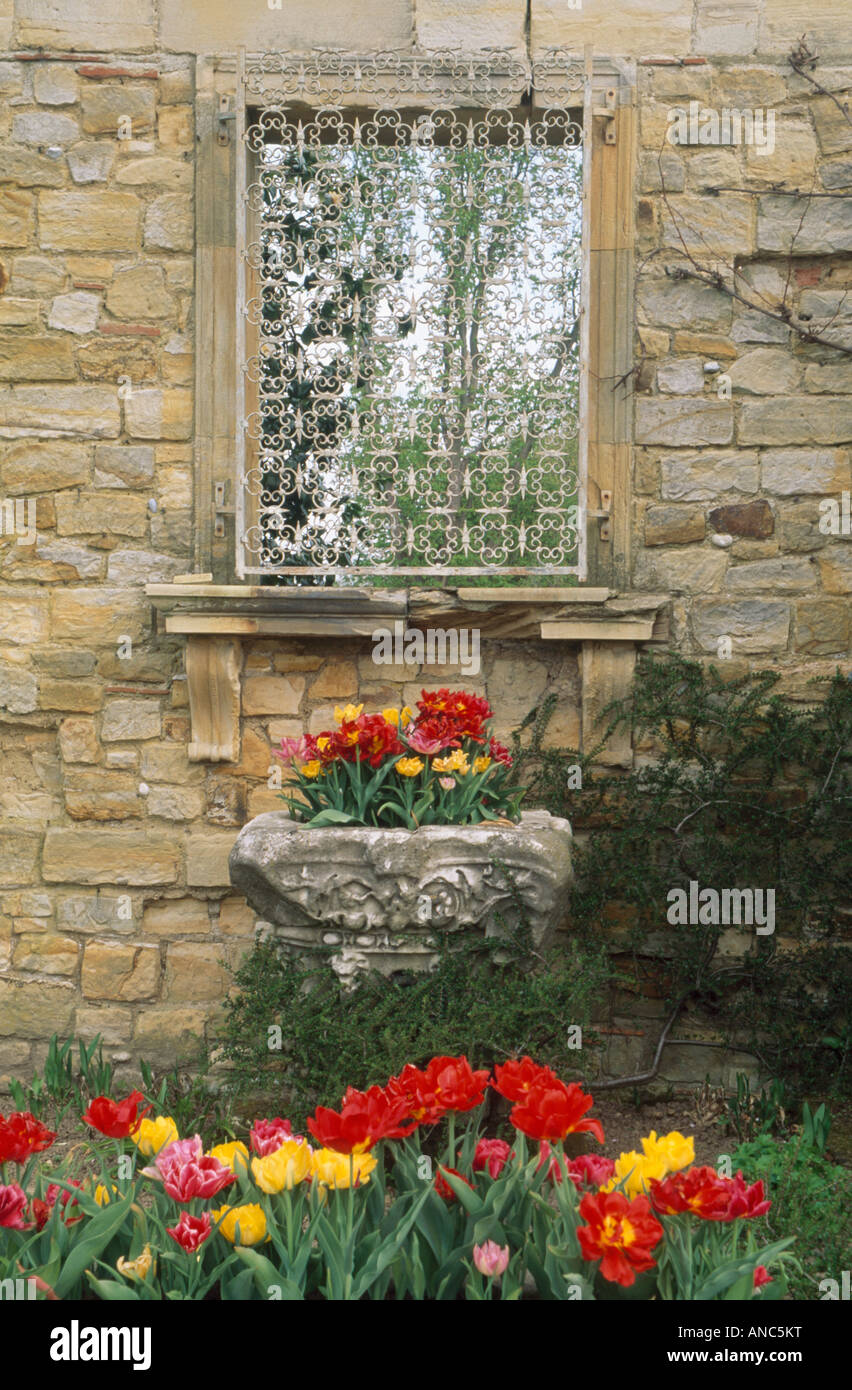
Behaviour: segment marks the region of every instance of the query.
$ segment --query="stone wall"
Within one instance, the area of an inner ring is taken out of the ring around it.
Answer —
[[[193,569],[195,53],[231,51],[239,44],[373,48],[504,46],[519,51],[588,44],[635,65],[640,120],[633,200],[637,241],[633,587],[671,594],[674,642],[687,653],[717,658],[730,637],[729,670],[778,662],[787,688],[807,700],[810,676],[849,666],[852,535],[820,532],[820,502],[850,490],[851,359],[792,331],[794,321],[852,346],[852,214],[840,195],[852,191],[852,62],[846,1],[631,0],[617,8],[590,0],[575,10],[561,0],[324,0],[240,9],[223,1],[108,4],[103,0],[0,0],[0,434],[0,836],[0,1074],[24,1075],[42,1059],[50,1033],[102,1034],[119,1067],[141,1056],[164,1066],[191,1056],[198,1037],[212,1038],[231,969],[253,938],[253,915],[227,888],[226,853],[244,819],[278,803],[267,782],[274,740],[325,723],[334,704],[357,697],[377,707],[415,696],[420,685],[457,679],[457,672],[373,667],[368,644],[259,641],[246,648],[241,759],[236,765],[191,765],[182,640],[159,635],[143,585]],[[561,695],[554,738],[577,741],[577,649],[485,643],[483,673],[474,683],[498,707],[505,734],[548,689]],[[774,153],[669,144],[670,109],[693,101],[708,107],[772,108],[777,115]],[[613,1066],[645,1048],[630,1041],[659,1007],[649,991],[645,1003],[620,1000]],[[787,55],[804,31],[820,60],[809,80],[793,72]],[[801,203],[778,189],[830,194]],[[695,1076],[707,1071],[707,1054],[696,1053]],[[675,279],[665,267],[706,276]]]

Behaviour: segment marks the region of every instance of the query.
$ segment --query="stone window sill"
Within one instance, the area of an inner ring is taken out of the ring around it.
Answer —
[[[187,637],[186,665],[192,732],[189,748],[190,761],[234,761],[239,758],[242,654],[241,638],[370,638],[379,628],[477,628],[484,639],[579,643],[584,714],[589,716],[629,690],[639,644],[668,640],[668,594],[620,593],[604,588],[536,588],[354,589],[221,585],[195,583],[149,583],[145,590],[157,612],[160,631]],[[621,766],[629,759],[629,745],[610,745],[605,761]]]

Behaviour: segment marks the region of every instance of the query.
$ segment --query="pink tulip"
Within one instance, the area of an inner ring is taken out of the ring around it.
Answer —
[[[448,740],[431,738],[420,730],[414,729],[407,737],[409,748],[419,753],[429,756],[439,753],[448,745]]]
[[[474,1245],[473,1250],[474,1265],[479,1272],[488,1278],[499,1279],[506,1270],[509,1262],[510,1252],[508,1245],[502,1247],[492,1240],[487,1240],[480,1246]]]
[[[282,739],[280,747],[272,751],[274,755],[283,762],[298,761],[306,761],[311,755],[305,734],[297,738],[289,737]]]
[[[13,1183],[6,1186],[0,1185],[0,1228],[17,1229],[29,1229],[28,1224],[23,1221],[22,1214],[27,1202],[27,1198],[25,1193],[18,1183]]]
[[[256,1120],[250,1132],[250,1141],[252,1150],[260,1157],[264,1157],[274,1152],[286,1142],[294,1139],[301,1140],[303,1136],[294,1136],[289,1120],[279,1117],[272,1119],[264,1119]]]
[[[195,1197],[208,1198],[214,1195],[235,1181],[235,1175],[215,1158],[207,1155],[183,1163],[176,1162],[163,1171],[164,1191],[175,1200],[182,1202],[188,1201]]]

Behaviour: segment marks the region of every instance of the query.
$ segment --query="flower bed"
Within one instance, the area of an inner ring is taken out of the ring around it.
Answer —
[[[98,1096],[81,1117],[92,1133],[87,1150],[99,1176],[84,1180],[42,1158],[55,1135],[27,1112],[0,1119],[0,1279],[32,1276],[47,1298],[156,1299],[474,1299],[538,1297],[553,1301],[622,1297],[670,1300],[780,1298],[786,1287],[783,1269],[792,1237],[758,1248],[749,1223],[768,1209],[762,1185],[694,1165],[694,1142],[677,1132],[643,1139],[641,1152],[567,1157],[563,1145],[570,1134],[605,1140],[590,1096],[527,1057],[475,1072],[464,1057],[435,1057],[424,1070],[408,1064],[383,1087],[347,1091],[338,1110],[319,1106],[307,1123],[310,1140],[279,1117],[254,1121],[248,1140],[222,1143],[205,1153],[199,1136],[180,1138],[170,1116],[154,1116],[138,1090],[119,1102]],[[490,1087],[510,1103],[510,1139],[482,1137],[484,1104]],[[436,1164],[422,1149],[434,1126],[447,1158]]]

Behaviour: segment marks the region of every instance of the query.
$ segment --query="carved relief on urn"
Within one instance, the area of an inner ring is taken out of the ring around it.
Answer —
[[[368,965],[387,974],[406,968],[428,968],[436,961],[437,933],[467,931],[490,937],[525,918],[537,947],[547,942],[565,917],[572,873],[570,824],[543,811],[528,811],[517,825],[481,824],[474,826],[429,825],[415,831],[366,827],[314,828],[292,820],[285,811],[259,815],[242,829],[230,857],[231,881],[266,922],[265,937],[301,954],[333,951],[341,980],[347,982]]]

